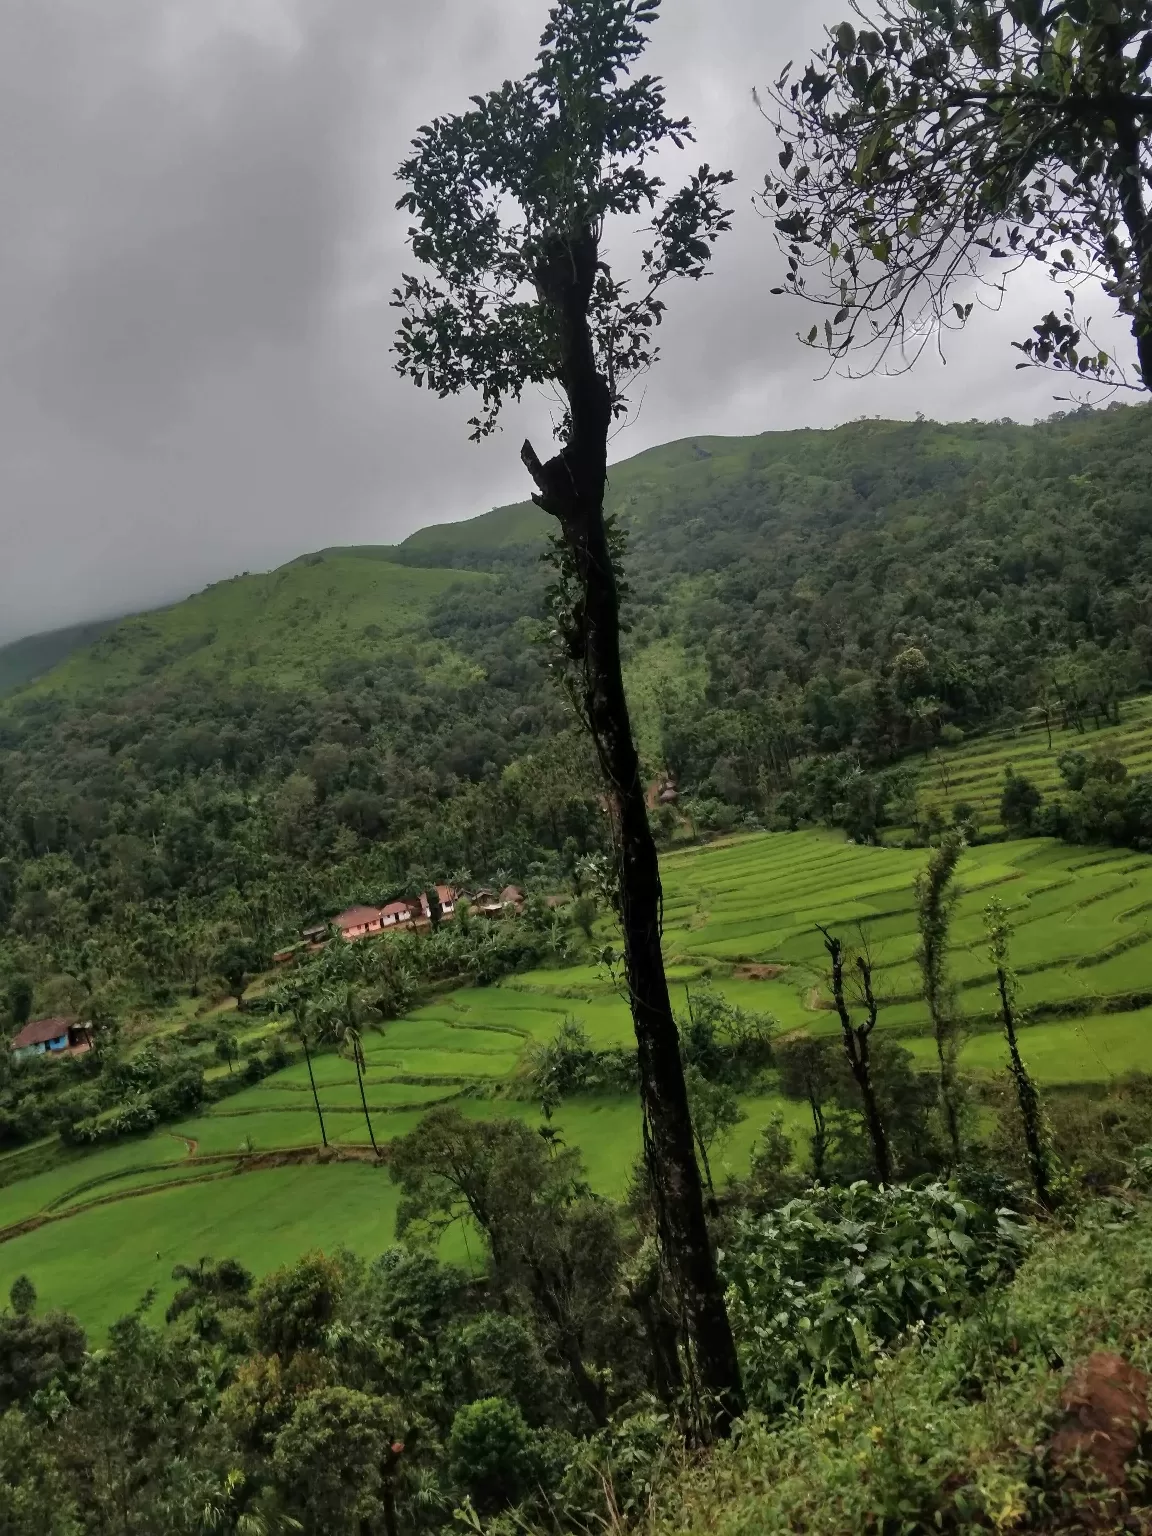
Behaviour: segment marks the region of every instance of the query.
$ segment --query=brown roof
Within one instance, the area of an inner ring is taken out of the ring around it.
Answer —
[[[502,890],[500,894],[500,900],[502,904],[518,903],[523,900],[523,895],[519,888],[509,885]]]
[[[28,1022],[13,1039],[10,1046],[13,1050],[48,1042],[66,1034],[74,1022],[66,1018],[57,1017],[37,1020]]]
[[[338,915],[332,920],[335,925],[341,928],[345,928],[362,925],[377,921],[380,915],[380,908],[366,906],[353,906]]]
[[[448,904],[454,902],[457,893],[453,887],[446,885],[437,884],[435,888],[439,899],[442,904]]]
[[[380,913],[381,917],[393,915],[398,916],[408,914],[409,908],[407,901],[396,901],[386,905],[382,908]]]

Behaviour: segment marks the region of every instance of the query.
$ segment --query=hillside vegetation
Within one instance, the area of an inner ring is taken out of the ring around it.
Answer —
[[[6,702],[0,715],[0,921],[0,975],[35,977],[41,1006],[63,1004],[79,985],[130,987],[153,1001],[207,976],[223,936],[237,929],[266,953],[344,902],[401,895],[414,881],[459,870],[562,883],[603,841],[594,770],[549,673],[548,568],[540,563],[542,514],[521,506],[415,536],[399,549],[328,550],[262,576],[236,577],[165,611],[124,621]],[[613,467],[610,499],[628,538],[627,673],[647,772],[677,776],[681,811],[662,815],[664,839],[753,819],[767,825],[832,822],[865,839],[924,824],[922,756],[975,733],[1039,723],[1092,731],[1123,713],[1120,700],[1146,680],[1151,649],[1147,407],[1071,415],[1038,425],[859,422],[836,430],[682,441]],[[979,811],[986,827],[996,821],[996,792],[985,787]],[[1144,836],[1129,815],[1125,838]]]
[[[109,620],[75,625],[21,639],[0,647],[0,696],[10,693],[49,672],[75,652],[87,648],[117,621]]]
[[[591,941],[537,906],[520,918],[345,945],[297,964],[321,1027],[308,1063],[286,1015],[265,1012],[277,989],[254,986],[247,1015],[220,1005],[168,1019],[134,1051],[108,1038],[99,1061],[30,1064],[29,1072],[68,1083],[76,1112],[106,1076],[165,1083],[199,1072],[197,1109],[85,1150],[74,1132],[0,1155],[0,1285],[24,1310],[0,1315],[0,1397],[9,1407],[0,1491],[34,1489],[36,1519],[68,1506],[71,1483],[42,1469],[132,1464],[131,1506],[162,1530],[164,1502],[191,1467],[206,1492],[248,1520],[302,1465],[294,1437],[306,1412],[323,1412],[324,1468],[378,1512],[380,1453],[407,1529],[444,1529],[468,1499],[494,1534],[509,1504],[521,1529],[581,1531],[614,1511],[651,1530],[869,1530],[895,1504],[925,1530],[936,1520],[1023,1524],[1097,1495],[1046,1458],[1069,1368],[1102,1348],[1145,1366],[1151,1219],[1139,1187],[1101,1200],[1100,1189],[1147,1178],[1152,1102],[1146,1077],[1152,1010],[1136,990],[1152,979],[1152,856],[1116,850],[1085,855],[1041,838],[975,847],[963,855],[946,968],[958,984],[967,1098],[965,1174],[944,1184],[934,1039],[917,982],[915,881],[924,850],[854,846],[832,831],[746,835],[665,857],[665,947],[694,1094],[724,1110],[706,1143],[726,1281],[752,1410],[732,1448],[688,1457],[676,1427],[677,1395],[654,1369],[642,1311],[651,1218],[636,1167],[642,1144],[630,1011],[600,947],[614,925],[602,918]],[[1061,1220],[1030,1222],[981,915],[992,894],[1010,911],[1021,986],[1021,1050],[1046,1099],[1053,1151],[1065,1171]],[[817,923],[858,938],[872,956],[880,1009],[873,1068],[907,1185],[876,1191],[851,1081],[833,1065],[840,1050]],[[459,966],[471,945],[522,957],[494,984],[438,990],[390,1021],[362,1024],[364,1109],[355,1059],[323,1033],[325,977],[356,976],[375,999],[383,980],[453,953]],[[800,1041],[828,1043],[823,1084],[798,1083],[787,1064]],[[453,1450],[480,1405],[500,1454],[479,1462]],[[530,1264],[565,1267],[561,1320],[537,1301]],[[145,1470],[123,1425],[172,1450]],[[479,1222],[436,1181],[461,1167]],[[815,1093],[830,1135],[815,1188]],[[62,1394],[28,1455],[47,1380]],[[242,1046],[236,1074],[212,1047],[229,1035]],[[589,1367],[604,1399],[574,1389]],[[750,1069],[733,1044],[761,1041]]]
[[[307,556],[268,574],[236,576],[165,610],[122,620],[55,668],[32,692],[88,698],[107,691],[118,695],[149,683],[174,684],[196,672],[226,689],[254,681],[269,689],[318,689],[333,661],[353,656],[367,660],[384,658],[401,639],[427,639],[424,623],[430,603],[452,585],[482,585],[483,576],[450,577],[438,571],[402,569],[359,552]]]

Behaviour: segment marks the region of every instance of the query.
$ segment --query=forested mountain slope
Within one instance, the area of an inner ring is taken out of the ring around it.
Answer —
[[[223,933],[239,927],[267,946],[345,899],[384,899],[417,874],[506,871],[555,879],[604,835],[588,758],[549,675],[546,518],[527,504],[417,534],[397,549],[328,549],[266,575],[235,578],[165,611],[124,621],[0,706],[0,918],[6,925],[0,969],[47,976],[83,968],[159,986],[197,976]],[[1097,714],[1147,678],[1152,660],[1152,407],[1070,414],[1039,425],[859,422],[834,430],[686,440],[647,452],[612,469],[610,503],[627,535],[629,678],[647,769],[675,771],[688,803],[762,817],[807,815],[815,800],[795,792],[821,754],[849,774],[1044,704]]]

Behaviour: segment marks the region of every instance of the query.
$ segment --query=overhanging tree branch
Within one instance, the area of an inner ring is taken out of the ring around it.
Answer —
[[[1152,226],[1145,189],[1151,186],[1152,10],[1146,0],[1109,0],[1108,5],[1062,0],[1043,8],[1029,0],[880,0],[852,6],[860,27],[841,22],[797,79],[788,68],[769,90],[765,107],[783,147],[759,197],[788,264],[782,288],[830,310],[829,318],[801,338],[826,354],[831,369],[860,353],[865,370],[903,371],[927,346],[966,324],[981,291],[998,301],[1011,270],[1029,260],[1042,262],[1066,290],[1097,282],[1129,323],[1136,353],[1135,370],[1092,341],[1069,292],[1063,314],[1046,314],[1019,346],[1027,366],[1037,364],[1110,388],[1152,388]]]

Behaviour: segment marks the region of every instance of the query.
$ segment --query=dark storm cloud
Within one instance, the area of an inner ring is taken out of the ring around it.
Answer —
[[[523,430],[547,438],[549,402],[528,399],[501,435],[478,449],[466,443],[467,404],[420,395],[391,373],[388,292],[406,261],[392,172],[416,126],[529,65],[546,6],[543,0],[4,0],[0,68],[0,536],[0,640],[86,616],[150,605],[242,568],[261,568],[327,543],[393,540],[424,522],[469,515],[526,492],[514,449]],[[697,149],[666,168],[670,179],[702,158],[737,169],[736,228],[719,249],[713,277],[674,295],[661,366],[648,381],[635,423],[613,445],[618,457],[676,435],[826,424],[863,414],[1032,415],[1052,409],[1051,381],[1014,375],[1006,341],[1026,327],[1027,295],[956,346],[948,369],[931,362],[910,379],[819,383],[793,335],[801,318],[767,293],[779,274],[769,230],[749,203],[773,146],[749,92],[818,41],[821,21],[845,8],[832,0],[666,0],[649,61],[667,77],[671,102],[698,123]]]

